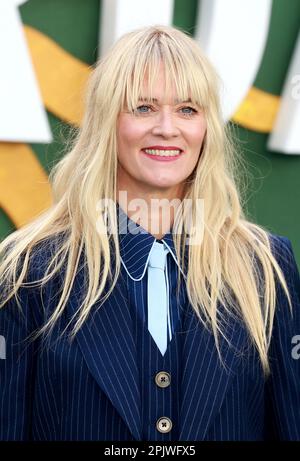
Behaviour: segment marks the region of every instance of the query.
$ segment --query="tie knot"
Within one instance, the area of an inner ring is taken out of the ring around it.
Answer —
[[[149,266],[153,268],[156,268],[164,270],[165,269],[166,259],[167,254],[169,251],[163,244],[156,242],[155,241],[151,251],[149,261]]]

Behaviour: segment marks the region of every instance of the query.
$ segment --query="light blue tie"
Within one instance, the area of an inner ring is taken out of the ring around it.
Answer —
[[[166,266],[166,258],[169,251],[162,243],[154,242],[150,255],[148,266],[148,329],[163,356],[167,348],[167,336],[168,314],[168,293],[165,270]]]

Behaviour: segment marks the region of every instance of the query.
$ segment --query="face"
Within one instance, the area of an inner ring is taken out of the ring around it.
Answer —
[[[124,110],[119,114],[117,126],[118,162],[118,190],[126,190],[133,193],[137,197],[142,197],[144,193],[173,196],[179,198],[179,191],[183,189],[184,182],[193,171],[197,163],[206,131],[206,123],[203,113],[199,107],[194,106],[189,102],[178,101],[177,95],[172,89],[168,95],[165,94],[164,74],[163,67],[161,67],[154,89],[152,102],[147,97],[147,85],[145,80],[143,93],[134,113]]]

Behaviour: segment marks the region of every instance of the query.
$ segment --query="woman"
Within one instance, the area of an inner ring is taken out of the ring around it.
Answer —
[[[300,331],[300,280],[290,242],[287,238],[276,236],[247,220],[243,212],[236,182],[239,163],[222,120],[218,95],[218,80],[214,70],[195,42],[182,32],[170,27],[159,26],[144,28],[124,35],[98,64],[91,77],[83,123],[71,151],[59,162],[51,173],[54,205],[32,223],[13,233],[2,242],[0,333],[6,340],[6,359],[1,361],[0,418],[0,439],[69,440],[229,440],[300,439],[300,367],[292,352],[292,341]],[[162,200],[162,208],[153,207]],[[164,219],[166,209],[170,219]]]

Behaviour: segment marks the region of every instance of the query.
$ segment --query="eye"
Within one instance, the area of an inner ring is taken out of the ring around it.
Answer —
[[[135,109],[135,111],[136,113],[145,114],[149,113],[151,109],[152,108],[148,105],[141,105],[139,106]]]
[[[197,111],[197,110],[192,107],[188,106],[186,106],[179,109],[181,110],[183,114],[188,115],[192,115],[198,112]]]

